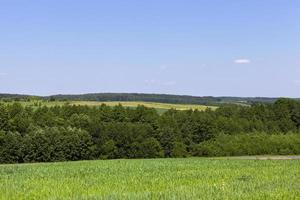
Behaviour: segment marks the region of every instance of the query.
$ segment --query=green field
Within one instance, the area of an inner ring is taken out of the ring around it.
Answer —
[[[57,163],[33,164],[11,165],[0,165],[0,193],[1,199],[300,199],[300,160],[277,160],[231,159],[188,158],[186,159],[123,160],[89,161]]]
[[[116,106],[120,104],[125,107],[131,108],[135,108],[139,105],[142,105],[149,108],[153,108],[157,109],[159,113],[165,112],[166,111],[170,109],[183,110],[190,110],[188,109],[196,110],[196,109],[201,111],[205,110],[209,108],[213,110],[217,108],[218,107],[212,106],[199,105],[189,104],[171,104],[163,103],[149,102],[129,101],[110,101],[106,102],[92,101],[27,101],[19,101],[22,105],[27,106],[32,106],[34,107],[39,105],[52,106],[60,106],[66,104],[66,103],[70,105],[79,105],[96,106],[100,106],[103,104],[112,107]],[[8,102],[11,103],[13,102]]]

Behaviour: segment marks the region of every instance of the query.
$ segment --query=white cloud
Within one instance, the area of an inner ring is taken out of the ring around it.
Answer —
[[[1,73],[0,71],[0,76],[5,76],[9,74],[6,73]]]
[[[240,64],[249,64],[251,61],[248,59],[237,59],[233,61],[235,62],[233,63]]]

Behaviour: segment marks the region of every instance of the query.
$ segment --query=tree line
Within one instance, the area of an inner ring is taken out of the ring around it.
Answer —
[[[288,99],[280,99],[272,104],[255,104],[251,106],[223,105],[214,111],[209,109],[205,111],[192,110],[180,111],[172,109],[160,115],[155,109],[139,106],[135,109],[120,106],[110,107],[104,105],[96,107],[68,105],[49,107],[41,105],[37,107],[23,106],[19,103],[8,104],[0,103],[0,163],[48,162],[53,161],[64,161],[100,159],[135,158],[154,158],[200,156],[250,155],[269,154],[300,154],[300,101]]]
[[[52,101],[54,100],[63,101],[139,101],[152,102],[165,103],[186,104],[213,105],[219,106],[220,104],[227,103],[234,103],[250,105],[254,103],[274,103],[278,98],[253,97],[223,97],[201,96],[203,97],[184,95],[158,94],[129,93],[128,93],[89,93],[91,94],[69,95],[63,95],[41,96],[20,95],[16,94],[0,94],[0,99],[7,101],[16,100],[26,101],[32,99],[36,99]]]

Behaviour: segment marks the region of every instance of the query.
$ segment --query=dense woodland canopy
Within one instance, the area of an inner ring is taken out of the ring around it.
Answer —
[[[0,163],[46,162],[53,161],[100,159],[135,158],[179,157],[196,156],[221,156],[244,155],[275,154],[300,154],[300,102],[289,99],[280,99],[272,104],[255,104],[251,106],[223,105],[214,111],[210,110],[202,111],[193,110],[183,111],[170,110],[160,115],[155,109],[139,106],[135,109],[124,108],[120,105],[115,107],[110,107],[103,105],[99,107],[77,106],[68,105],[51,107],[40,105],[36,107],[25,107],[18,103],[9,104],[5,103],[0,103]]]

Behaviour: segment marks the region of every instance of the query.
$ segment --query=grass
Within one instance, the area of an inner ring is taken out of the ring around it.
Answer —
[[[212,106],[199,105],[187,104],[170,104],[164,103],[146,102],[134,101],[136,102],[130,101],[110,101],[106,102],[92,101],[70,101],[66,102],[62,101],[48,101],[50,102],[42,101],[31,101],[29,102],[23,101],[18,102],[25,106],[36,106],[40,104],[40,105],[53,106],[59,106],[63,105],[67,103],[71,105],[79,105],[96,106],[100,106],[103,104],[112,107],[116,106],[120,104],[125,107],[131,108],[135,108],[139,105],[143,105],[143,106],[151,108],[155,108],[159,113],[162,113],[170,109],[183,110],[190,110],[188,109],[196,110],[196,109],[201,111],[205,110],[209,108],[213,110],[214,110],[218,107]]]
[[[0,195],[1,199],[300,199],[300,160],[264,160],[230,159],[188,158],[187,159],[125,160],[90,161],[39,164],[5,165],[0,165]]]

